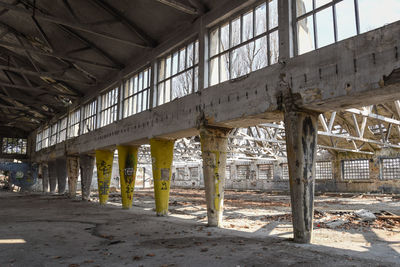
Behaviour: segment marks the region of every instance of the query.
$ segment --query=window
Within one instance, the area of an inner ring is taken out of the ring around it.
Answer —
[[[282,179],[285,180],[289,180],[289,170],[288,165],[289,164],[286,163],[282,164]]]
[[[313,50],[356,35],[382,26],[400,19],[400,1],[396,0],[383,0],[379,1],[373,0],[301,0],[303,1],[296,1],[297,54],[302,54]]]
[[[124,104],[123,118],[125,118],[132,115],[143,111],[149,109],[150,89],[150,84],[151,70],[152,69],[148,68],[143,71],[135,75],[131,78],[125,81],[124,86],[124,97],[123,106]]]
[[[366,160],[362,159],[363,160],[346,160],[342,161],[342,165],[343,179],[348,180],[362,180],[369,179],[369,160],[365,159]]]
[[[2,153],[5,154],[26,154],[27,144],[27,139],[17,138],[11,138],[3,137],[2,140]]]
[[[50,142],[49,146],[52,146],[56,144],[57,142],[57,129],[58,125],[59,124],[55,123],[51,126],[50,131],[51,133],[50,138]]]
[[[382,159],[381,160],[381,179],[387,180],[396,179],[400,179],[400,158],[384,158]]]
[[[191,167],[189,168],[190,176],[191,180],[198,180],[199,178],[199,171],[198,167]]]
[[[58,143],[62,142],[66,140],[67,122],[67,117],[64,117],[58,121],[58,134],[57,139],[58,137],[57,143]]]
[[[192,93],[198,91],[198,54],[199,48],[198,39],[165,56],[158,61],[158,66],[157,89],[154,95],[156,101],[154,101],[154,106],[163,104]]]
[[[325,161],[323,162],[317,162],[315,171],[316,179],[332,179],[332,163],[329,161]]]
[[[238,180],[242,180],[249,179],[250,177],[250,166],[248,165],[238,165],[237,168],[237,178]]]
[[[117,114],[118,92],[118,88],[115,88],[106,93],[101,96],[101,102],[100,123],[100,127],[106,126],[107,125],[117,120]]]
[[[81,133],[84,134],[94,130],[95,128],[96,130],[97,106],[97,100],[95,100],[85,105],[83,109],[83,119]]]
[[[68,129],[67,138],[69,139],[75,137],[76,137],[79,135],[80,117],[80,109],[77,109],[69,114],[68,125]]]
[[[41,150],[42,146],[42,133],[40,130],[37,134],[36,141],[36,151],[37,151]]]
[[[185,177],[185,168],[176,168],[176,180],[181,181],[186,180]]]
[[[231,166],[226,166],[225,174],[225,178],[227,179],[231,179]]]
[[[45,128],[42,132],[42,142],[41,147],[42,149],[48,147],[49,145],[49,134],[50,128]]]
[[[259,178],[260,179],[273,179],[273,165],[271,164],[260,164],[259,166],[258,164]]]
[[[233,19],[212,29],[209,33],[209,84],[210,86],[232,79],[239,77],[272,64],[277,63],[279,54],[278,25],[278,21],[277,0],[266,2]]]

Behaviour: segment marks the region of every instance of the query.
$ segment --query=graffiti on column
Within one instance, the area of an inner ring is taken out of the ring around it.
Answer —
[[[112,176],[111,175],[112,170],[112,166],[111,164],[107,164],[103,159],[98,165],[98,169],[102,174],[102,175],[104,178]],[[109,188],[110,184],[110,180],[108,179],[104,179],[106,180],[100,180],[99,183],[99,194],[102,195],[108,195]]]
[[[134,188],[135,176],[135,167],[134,169],[135,163],[135,155],[131,154],[128,154],[128,155],[125,162],[124,176],[125,184],[125,190],[127,194],[127,198],[130,200],[132,200],[133,192]]]

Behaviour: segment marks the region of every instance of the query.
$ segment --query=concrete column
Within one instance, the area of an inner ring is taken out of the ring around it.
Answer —
[[[61,158],[56,160],[56,169],[57,175],[58,189],[58,193],[60,194],[64,194],[66,190],[67,176],[67,171],[66,160],[65,158]]]
[[[114,154],[114,150],[96,150],[96,161],[97,173],[98,185],[99,201],[101,205],[102,205],[106,204],[109,196],[109,190],[112,172],[113,160]]]
[[[90,196],[92,178],[93,174],[94,165],[95,161],[95,157],[90,155],[80,155],[79,159],[81,175],[81,182],[82,200],[89,200]]]
[[[117,146],[118,151],[119,169],[121,187],[122,205],[122,209],[129,209],[132,207],[133,195],[134,190],[138,157],[137,159],[138,150],[138,146]]]
[[[157,216],[164,216],[168,214],[169,198],[170,185],[171,177],[171,167],[173,158],[174,140],[150,139],[152,162],[155,198],[156,210]]]
[[[56,162],[54,161],[49,161],[48,164],[49,183],[50,187],[50,193],[55,193],[57,185],[57,169]]]
[[[295,110],[287,110],[284,115],[288,164],[289,168],[290,186],[292,214],[292,219],[294,235],[294,241],[298,243],[310,243],[312,238],[313,220],[314,191],[316,152],[317,148],[317,129],[318,114],[314,113]]]
[[[49,171],[47,163],[42,163],[41,166],[42,176],[42,180],[43,192],[47,193],[48,191],[49,193]]]
[[[227,147],[228,141],[227,137],[231,129],[221,128],[200,127],[200,134],[203,165],[203,169],[206,200],[207,204],[208,226],[214,226],[218,227],[222,224],[223,207],[226,167]]]
[[[68,184],[68,195],[71,199],[76,197],[77,183],[79,172],[79,158],[76,156],[68,156],[67,159],[67,164]]]

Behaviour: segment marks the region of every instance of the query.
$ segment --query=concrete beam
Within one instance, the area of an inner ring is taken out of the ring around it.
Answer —
[[[393,36],[400,36],[400,21],[378,29],[287,60],[284,66],[276,64],[254,72],[237,80],[228,81],[205,89],[200,92],[186,96],[150,110],[145,111],[89,133],[67,141],[54,147],[40,151],[34,155],[35,160],[46,159],[72,153],[84,153],[121,144],[145,144],[152,137],[175,139],[199,134],[197,128],[198,120],[204,116],[212,126],[228,128],[245,127],[267,122],[282,120],[282,90],[280,86],[283,77],[289,85],[298,107],[307,110],[326,111],[344,109],[400,99],[400,82],[392,78],[394,72],[400,68],[400,61],[396,52],[400,44],[400,39]]]

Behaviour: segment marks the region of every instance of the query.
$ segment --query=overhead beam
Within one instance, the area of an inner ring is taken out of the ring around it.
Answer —
[[[88,83],[77,80],[66,78],[60,76],[56,76],[48,73],[49,72],[42,72],[38,73],[38,72],[25,69],[21,68],[10,67],[10,66],[0,64],[0,70],[3,70],[15,72],[23,74],[40,77],[46,77],[59,81],[63,81],[81,85],[88,86],[95,86],[98,84],[92,83]]]
[[[155,40],[150,37],[146,33],[130,20],[125,17],[122,13],[112,6],[105,1],[103,0],[91,0],[91,2],[105,10],[125,26],[132,32],[135,34],[144,42],[150,47],[155,47],[157,43]]]
[[[175,0],[156,0],[159,2],[166,5],[183,12],[192,15],[198,15],[199,13],[197,9],[190,6],[184,4]]]
[[[61,95],[70,97],[74,98],[78,97],[78,96],[60,92],[49,91],[44,89],[43,86],[36,87],[32,87],[21,85],[13,84],[4,82],[0,82],[0,86],[4,86],[5,87],[19,89],[31,92],[33,91],[36,92],[43,93],[51,95]]]
[[[107,52],[100,48],[95,44],[84,37],[78,33],[71,29],[62,25],[59,25],[60,28],[67,33],[75,38],[79,40],[88,46],[99,54],[104,57],[120,69],[124,68],[124,66],[123,64],[119,62],[114,58]]]
[[[147,48],[149,46],[135,42],[118,37],[110,33],[104,33],[106,32],[99,31],[88,25],[84,25],[84,24],[67,21],[63,19],[52,16],[39,13],[35,13],[34,17],[39,20],[53,23],[66,26],[79,30],[96,35],[103,38],[131,46],[143,48]],[[32,12],[23,8],[0,1],[0,6],[9,10],[27,17],[32,17]]]
[[[117,67],[104,64],[88,60],[66,56],[62,54],[56,53],[52,53],[32,48],[26,47],[12,43],[0,40],[0,45],[3,46],[12,48],[16,49],[25,50],[29,52],[34,54],[47,56],[55,58],[59,58],[70,61],[74,62],[87,64],[92,66],[94,67],[111,70],[119,70],[119,68]]]
[[[358,109],[352,108],[350,109],[346,109],[347,112],[354,114],[361,115],[361,116],[370,118],[393,124],[396,125],[400,125],[400,121],[395,119],[386,117],[381,115],[376,114],[366,110],[363,111]]]

